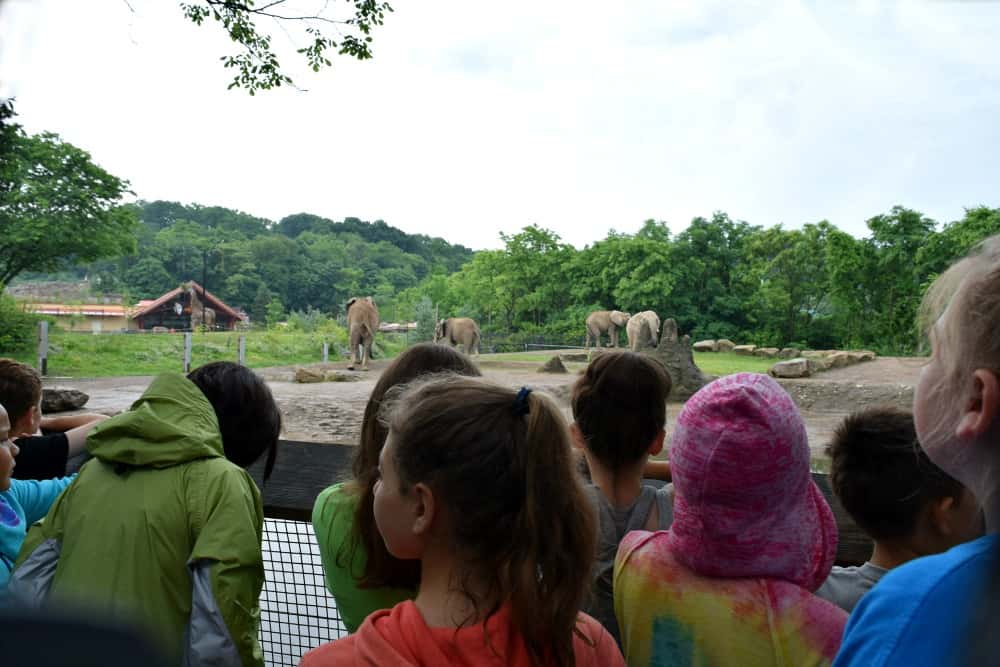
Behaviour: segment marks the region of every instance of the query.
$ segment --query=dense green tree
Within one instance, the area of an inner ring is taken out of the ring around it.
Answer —
[[[3,144],[3,166],[0,171],[0,286],[26,271],[50,271],[63,267],[129,252],[134,249],[136,220],[132,208],[118,205],[122,197],[128,190],[128,182],[112,175],[93,163],[88,153],[62,140],[55,134],[28,135],[8,118],[1,123],[0,140]]]

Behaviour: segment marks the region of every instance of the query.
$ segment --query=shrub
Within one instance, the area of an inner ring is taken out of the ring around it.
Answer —
[[[30,350],[36,339],[37,325],[41,318],[31,313],[26,312],[12,297],[4,293],[0,293],[0,353],[6,354]]]

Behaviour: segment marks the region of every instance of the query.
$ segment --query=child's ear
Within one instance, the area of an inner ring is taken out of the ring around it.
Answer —
[[[947,538],[951,536],[952,530],[951,522],[949,519],[950,513],[955,503],[955,499],[949,496],[945,496],[931,501],[929,508],[929,515],[933,528],[937,534]]]
[[[572,444],[574,448],[586,450],[586,440],[582,432],[577,424],[574,421],[569,428]]]
[[[973,391],[962,411],[962,415],[956,428],[956,436],[963,440],[972,439],[981,436],[991,429],[1000,409],[1000,382],[992,370],[978,369],[973,374]]]
[[[648,454],[651,456],[655,456],[662,452],[664,446],[665,436],[665,431],[661,429],[652,442],[648,450]]]
[[[430,487],[422,483],[418,483],[410,489],[415,501],[413,508],[414,513],[412,530],[414,534],[420,536],[428,534],[434,521],[436,510],[435,498]]]

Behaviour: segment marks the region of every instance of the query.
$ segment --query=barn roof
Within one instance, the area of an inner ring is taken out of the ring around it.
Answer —
[[[206,305],[233,318],[239,319],[239,314],[232,308],[227,305],[211,293],[204,289],[193,279],[182,284],[192,283],[191,284],[205,302]],[[136,319],[142,316],[147,315],[181,294],[182,290],[181,285],[173,290],[150,302],[144,305],[141,302],[139,310],[133,314],[132,319]]]
[[[24,309],[36,314],[57,316],[68,315],[76,315],[102,317],[124,317],[127,313],[127,308],[121,305],[105,304],[64,304],[42,303],[28,303]]]

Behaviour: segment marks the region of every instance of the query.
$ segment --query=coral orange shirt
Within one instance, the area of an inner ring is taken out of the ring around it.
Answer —
[[[390,610],[376,611],[367,618],[355,634],[323,645],[307,653],[300,662],[300,667],[308,667],[377,665],[381,667],[447,665],[466,667],[498,667],[502,665],[530,667],[531,662],[522,637],[512,631],[509,608],[505,607],[487,621],[485,635],[483,624],[457,629],[428,627],[415,604],[411,600],[398,604]],[[589,642],[574,634],[574,653],[578,667],[624,667],[624,660],[614,640],[596,620],[582,613],[577,628]]]

